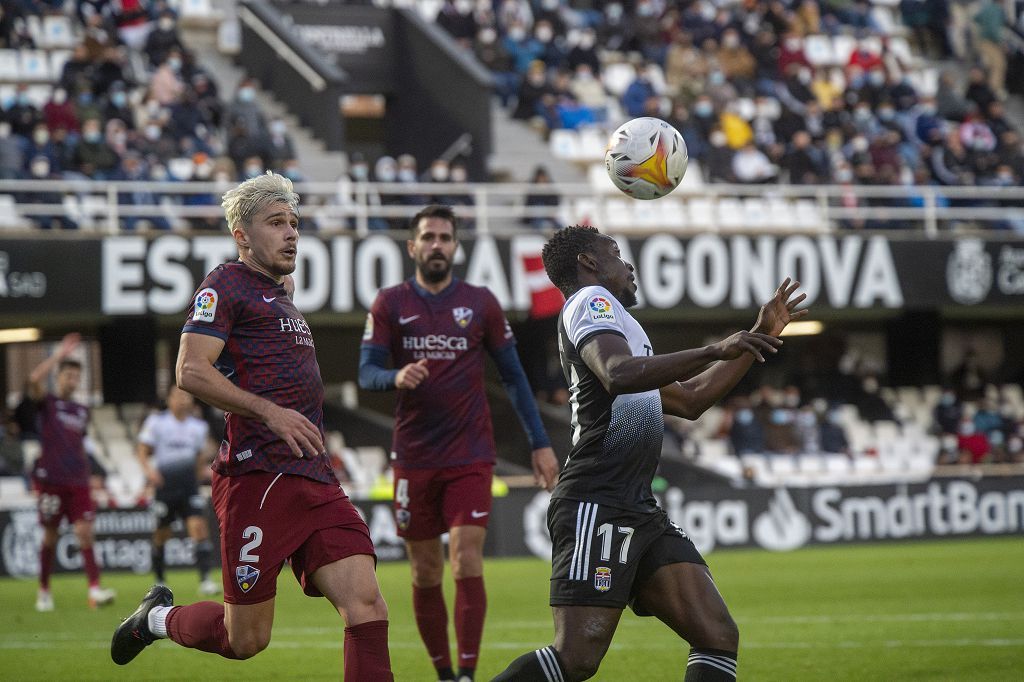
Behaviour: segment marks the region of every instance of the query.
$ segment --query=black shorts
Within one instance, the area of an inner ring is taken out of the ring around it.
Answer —
[[[602,606],[620,608],[631,605],[638,589],[662,566],[677,563],[707,564],[686,534],[670,520],[666,512],[659,507],[654,513],[629,511],[588,502],[566,499],[552,499],[548,509],[548,527],[552,541],[552,572],[550,592],[550,606]],[[634,608],[638,615],[650,615],[641,612]]]
[[[183,519],[196,516],[205,517],[207,505],[206,499],[203,495],[197,493],[189,495],[179,495],[164,497],[158,495],[151,507],[156,517],[158,528],[165,528],[169,526],[177,519]]]

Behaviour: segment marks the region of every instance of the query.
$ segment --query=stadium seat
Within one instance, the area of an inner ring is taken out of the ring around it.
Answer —
[[[743,200],[743,215],[745,226],[754,229],[762,230],[769,226],[769,217],[766,203],[763,199],[752,197],[748,197]]]
[[[599,220],[599,209],[597,201],[590,199],[578,199],[574,205],[574,215],[573,222],[580,224],[596,224]]]
[[[592,189],[599,194],[613,194],[618,192],[607,173],[603,164],[591,164],[587,170],[587,178]]]
[[[52,50],[49,54],[50,71],[54,76],[54,80],[59,79],[63,71],[64,66],[71,56],[72,52],[69,50]]]
[[[575,130],[563,129],[552,130],[549,141],[549,148],[553,156],[557,158],[571,161],[575,161],[581,158],[579,136]]]
[[[779,197],[769,197],[766,210],[767,214],[766,219],[768,227],[786,230],[791,229],[795,223],[795,219],[792,208],[792,204],[786,199]]]
[[[757,109],[753,99],[746,97],[741,97],[734,101],[735,109],[737,114],[746,121],[750,121],[753,120],[757,113]]]
[[[602,72],[602,81],[607,91],[616,98],[621,98],[630,84],[636,79],[636,72],[634,68],[631,64],[622,62],[618,62],[605,65]]]
[[[761,485],[767,479],[771,478],[766,456],[761,454],[744,454],[739,457],[744,467],[750,469],[753,474],[756,481]]]
[[[20,80],[25,81],[47,81],[51,80],[51,73],[48,55],[45,51],[39,50],[26,50],[24,49],[19,51],[19,60]]]
[[[32,85],[27,88],[27,95],[34,106],[41,110],[50,99],[52,94],[52,86],[48,85]]]
[[[688,188],[701,188],[705,183],[702,169],[699,163],[690,159],[687,170],[680,183],[679,187]]]
[[[825,460],[823,456],[816,454],[805,454],[797,456],[797,471],[810,479],[817,478],[825,473]]]
[[[24,221],[18,212],[14,196],[7,194],[2,194],[0,197],[0,229],[16,229],[24,226]]]
[[[706,229],[713,228],[716,223],[714,216],[714,205],[710,199],[706,197],[692,197],[687,200],[686,206],[689,218],[688,225],[691,229]]]
[[[632,227],[639,229],[655,229],[663,227],[661,219],[661,212],[655,201],[635,201],[631,207],[633,216]]]
[[[932,408],[938,404],[942,391],[942,387],[937,385],[925,385],[921,387],[924,403],[930,408]]]
[[[687,217],[685,204],[680,200],[669,197],[651,203],[655,204],[660,216],[660,222],[662,226],[668,229],[679,230],[685,229],[687,225]]]
[[[717,218],[717,222],[721,230],[740,230],[746,227],[745,217],[742,203],[739,199],[728,197],[723,197],[718,200],[716,208]]]
[[[604,169],[604,163],[605,153],[608,143],[608,136],[603,129],[593,127],[586,127],[578,130],[579,148],[580,158],[584,161],[588,161],[599,162],[599,167]]]
[[[810,35],[805,38],[804,45],[804,52],[811,65],[817,67],[826,67],[836,64],[836,58],[832,43],[828,36],[824,35]]]
[[[815,231],[826,231],[827,225],[819,209],[812,200],[797,200],[794,205],[795,224],[794,227]]]
[[[42,25],[42,35],[41,46],[48,48],[72,48],[75,44],[75,38],[69,17],[62,15],[49,15],[43,18]]]
[[[19,57],[17,50],[9,49],[0,49],[0,81],[9,82],[16,82],[20,80]]]
[[[857,41],[853,36],[842,34],[832,36],[832,45],[835,58],[835,63],[844,66],[848,63],[851,56],[857,46]]]
[[[633,227],[634,220],[630,205],[631,199],[610,198],[605,201],[604,208],[604,219],[603,223],[610,229],[627,229]]]
[[[936,95],[938,91],[939,74],[938,69],[928,67],[920,69],[915,71],[911,71],[906,74],[908,79],[923,97],[932,97]]]

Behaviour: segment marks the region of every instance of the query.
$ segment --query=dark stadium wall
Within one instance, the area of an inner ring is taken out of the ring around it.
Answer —
[[[487,159],[491,150],[490,98],[492,85],[490,75],[476,62],[457,50],[448,36],[439,28],[422,20],[414,10],[396,10],[396,37],[399,65],[395,72],[396,92],[388,101],[387,135],[389,149],[414,154],[421,170],[466,132],[472,136],[472,147],[466,162],[470,178],[483,179],[487,177]]]
[[[886,336],[890,360],[888,370],[889,384],[894,386],[933,384],[941,383],[939,358],[942,322],[937,311],[909,311],[902,316],[887,322]]]

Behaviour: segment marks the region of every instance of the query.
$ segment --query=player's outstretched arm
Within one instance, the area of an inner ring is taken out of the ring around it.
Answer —
[[[609,394],[615,395],[657,390],[693,375],[708,364],[718,360],[730,360],[746,354],[762,362],[767,354],[776,352],[782,342],[775,337],[757,332],[739,332],[719,342],[700,348],[659,355],[634,357],[628,344],[622,336],[612,333],[603,333],[595,336],[581,349],[581,357],[591,371],[595,374]]]
[[[695,419],[729,392],[749,370],[755,357],[748,353],[743,353],[724,362],[719,362],[692,378],[682,382],[673,383],[661,389],[662,404],[664,413],[689,419]],[[806,316],[809,311],[794,309],[806,299],[806,293],[793,297],[800,283],[792,281],[787,277],[777,289],[772,299],[761,307],[755,324],[751,332],[767,335],[776,339],[790,322]]]
[[[205,334],[183,333],[181,339],[176,367],[176,380],[179,387],[214,406],[241,416],[262,421],[287,444],[296,457],[302,457],[306,452],[312,455],[321,454],[325,451],[319,431],[305,416],[294,410],[281,407],[261,397],[237,387],[213,366],[224,347],[224,341],[217,337]]]
[[[56,352],[37,365],[30,373],[28,380],[28,394],[31,399],[37,401],[42,399],[46,395],[45,381],[52,370],[65,358],[77,348],[81,340],[80,333],[69,333],[63,337],[61,344]]]

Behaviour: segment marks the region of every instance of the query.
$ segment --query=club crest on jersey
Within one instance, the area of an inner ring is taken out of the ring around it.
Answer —
[[[473,314],[473,310],[465,307],[457,307],[452,310],[453,316],[456,323],[459,327],[464,329],[470,324]]]
[[[594,589],[600,592],[608,592],[611,588],[611,571],[610,567],[600,566],[595,568],[594,583]]]
[[[196,295],[194,306],[193,321],[214,322],[218,297],[217,292],[212,288],[205,288]]]
[[[411,520],[411,512],[406,509],[403,508],[396,510],[395,514],[397,527],[403,531],[407,530]]]
[[[593,321],[600,321],[615,322],[615,317],[614,310],[611,303],[606,297],[599,295],[595,295],[590,298],[588,302],[588,311]]]
[[[236,581],[242,591],[246,593],[254,587],[260,575],[260,570],[252,566],[246,565],[238,565],[235,572]]]

